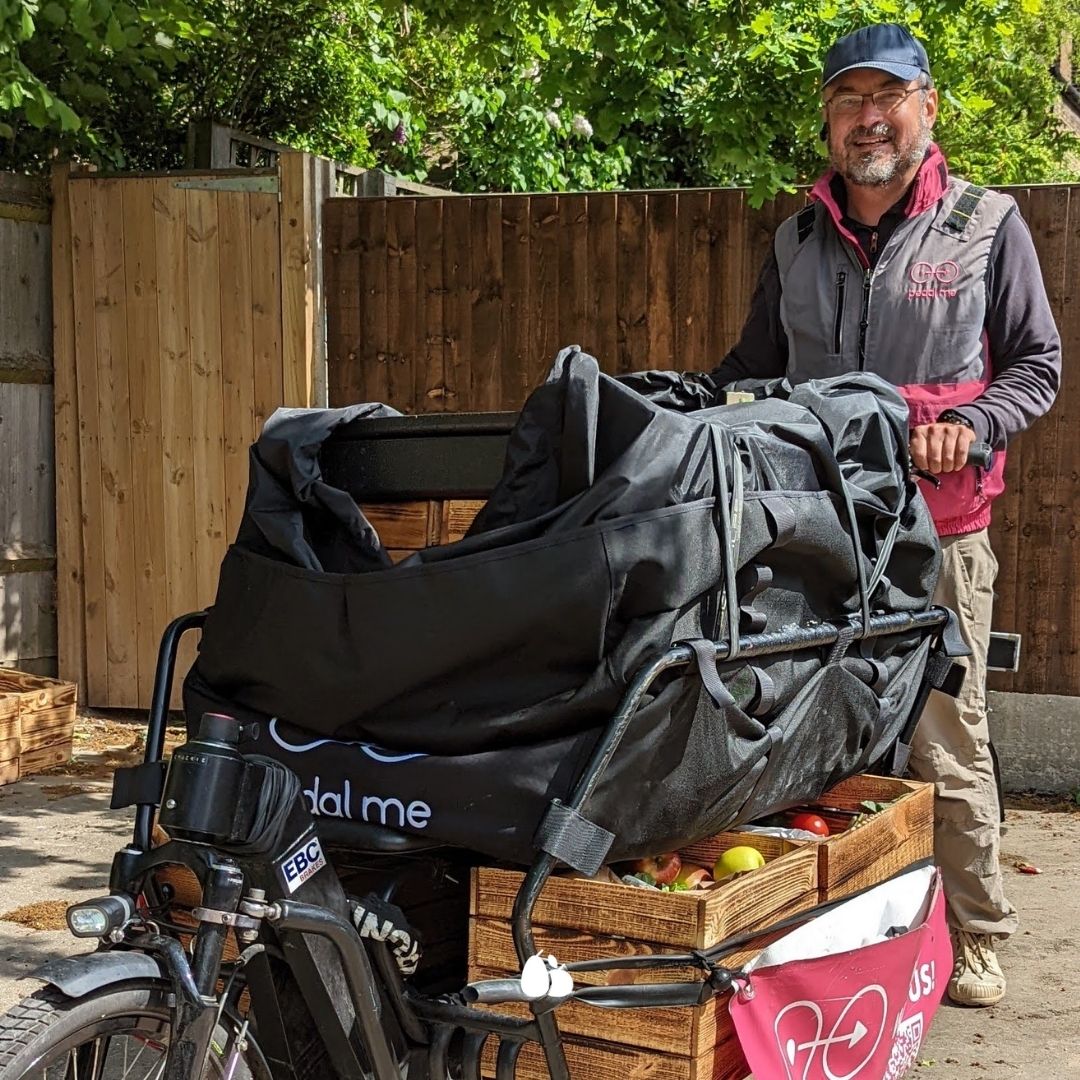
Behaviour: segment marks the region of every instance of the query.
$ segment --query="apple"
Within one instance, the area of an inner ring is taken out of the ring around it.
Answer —
[[[764,866],[765,860],[760,851],[750,846],[735,846],[722,852],[716,861],[714,868],[714,877],[716,881],[724,880],[732,877],[737,874],[748,872]]]
[[[644,874],[649,876],[656,885],[669,885],[675,881],[681,869],[682,861],[677,852],[668,852],[652,857],[645,858],[634,861],[631,868],[632,874]]]
[[[675,880],[675,884],[689,890],[701,888],[711,883],[711,875],[709,869],[693,864],[684,862]]]
[[[789,827],[806,831],[822,837],[830,836],[830,828],[823,818],[816,814],[808,812],[804,812],[795,815],[789,823]]]

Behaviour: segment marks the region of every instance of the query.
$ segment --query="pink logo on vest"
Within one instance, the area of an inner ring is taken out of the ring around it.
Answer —
[[[947,287],[957,280],[961,273],[960,265],[951,259],[937,264],[924,261],[914,263],[909,270],[909,277],[916,287],[908,289],[906,296],[909,300],[924,299],[951,299],[956,297],[957,289]]]

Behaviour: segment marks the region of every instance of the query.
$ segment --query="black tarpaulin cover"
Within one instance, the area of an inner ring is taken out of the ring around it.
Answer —
[[[560,353],[546,382],[529,397],[511,436],[504,474],[468,535],[460,542],[426,549],[392,568],[375,531],[350,496],[322,480],[318,452],[343,424],[395,413],[379,405],[275,412],[251,453],[251,481],[243,523],[222,567],[218,591],[185,692],[189,721],[208,708],[263,721],[246,749],[276,756],[298,772],[315,813],[396,828],[523,864],[533,859],[533,832],[552,797],[565,797],[634,673],[678,641],[776,629],[866,613],[925,610],[933,593],[940,553],[926,506],[906,473],[907,412],[898,394],[874,376],[857,374],[796,386],[760,384],[761,401],[717,407],[709,380],[658,371],[614,380],[573,347]],[[913,633],[852,644],[843,654],[817,649],[719,666],[732,701],[716,706],[693,671],[678,668],[655,684],[585,813],[616,835],[612,859],[660,851],[812,797],[881,758],[903,726],[925,664],[929,640]]]

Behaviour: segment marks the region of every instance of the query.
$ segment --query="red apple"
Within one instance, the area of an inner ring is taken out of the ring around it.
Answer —
[[[674,883],[688,889],[697,889],[711,883],[712,879],[710,871],[703,867],[689,863],[683,863]]]
[[[680,857],[676,851],[634,861],[632,865],[632,874],[648,874],[657,885],[667,885],[672,883],[678,875],[682,864]]]
[[[790,822],[790,828],[799,829],[825,837],[830,835],[829,825],[819,815],[807,812],[794,815]]]

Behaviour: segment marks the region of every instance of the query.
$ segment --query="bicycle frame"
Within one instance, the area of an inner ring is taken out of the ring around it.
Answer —
[[[150,842],[157,803],[144,801],[137,804],[133,843],[116,854],[110,884],[114,892],[154,897],[154,872],[169,864],[188,867],[203,889],[190,962],[176,939],[160,933],[139,934],[124,944],[156,955],[175,992],[174,1038],[165,1073],[166,1080],[191,1080],[204,1056],[220,1009],[227,1004],[216,995],[226,937],[232,928],[248,946],[239,959],[251,995],[260,1046],[277,1080],[305,1080],[326,1063],[346,1080],[397,1080],[406,1061],[410,1078],[446,1079],[455,1033],[464,1033],[456,1054],[464,1080],[479,1080],[481,1051],[487,1038],[497,1036],[496,1078],[512,1080],[521,1048],[530,1041],[540,1045],[552,1080],[570,1080],[555,1011],[562,1000],[529,1001],[532,1019],[520,1019],[472,1008],[470,1002],[507,1001],[513,980],[475,984],[456,995],[426,996],[404,984],[385,945],[361,939],[350,918],[349,902],[331,865],[303,886],[302,900],[290,897],[271,865],[276,854],[224,853],[209,845],[174,840],[155,849]],[[951,613],[939,608],[920,613],[886,615],[794,628],[712,643],[717,661],[826,647],[848,638],[875,638],[919,631],[932,635],[939,653]],[[605,1007],[621,1008],[695,1004],[731,986],[731,977],[715,960],[752,937],[746,934],[715,947],[704,962],[701,955],[654,955],[568,964],[569,971],[694,965],[704,971],[701,983],[579,988],[572,996]],[[666,671],[692,664],[697,656],[689,645],[676,645],[635,674],[564,806],[582,815],[651,685]],[[204,624],[206,612],[184,615],[171,623],[161,638],[143,767],[160,769],[177,648],[183,634]],[[536,952],[531,918],[542,889],[558,863],[554,855],[540,851],[526,873],[512,910],[512,932],[520,964]],[[925,675],[905,731],[912,730],[932,686]],[[290,817],[290,841],[312,825]],[[223,994],[229,1001],[240,994],[231,978]],[[791,924],[814,914],[803,912]]]

